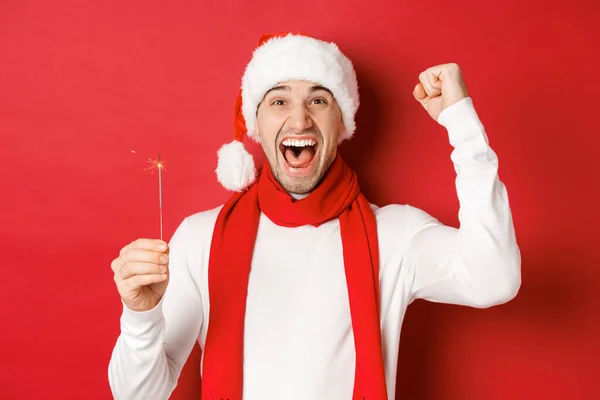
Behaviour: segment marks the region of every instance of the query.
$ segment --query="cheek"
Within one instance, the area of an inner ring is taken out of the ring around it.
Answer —
[[[260,114],[257,118],[257,127],[261,140],[272,141],[275,139],[282,125],[281,118],[271,113]]]
[[[277,152],[276,145],[277,136],[280,129],[280,124],[273,118],[264,118],[257,120],[257,128],[261,146],[265,155],[269,156],[269,158],[276,155]]]
[[[329,143],[329,147],[337,147],[337,142],[342,128],[341,115],[337,115],[337,113],[333,113],[328,115],[322,119],[322,134],[326,135],[326,139]]]
[[[276,139],[277,134],[277,130],[271,125],[264,124],[259,126],[259,136],[263,147],[271,148]]]

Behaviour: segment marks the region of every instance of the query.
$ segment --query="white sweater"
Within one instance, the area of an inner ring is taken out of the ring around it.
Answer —
[[[447,129],[453,150],[451,157],[457,173],[456,185],[460,206],[460,229],[444,225],[423,211],[408,205],[371,206],[376,216],[380,250],[381,328],[388,397],[394,399],[400,331],[407,306],[416,298],[482,308],[504,303],[515,296],[520,286],[520,254],[516,241],[506,190],[497,173],[497,156],[490,147],[483,127],[473,107],[472,99],[468,97],[443,110],[437,121]],[[351,398],[355,371],[355,351],[343,260],[339,222],[336,218],[320,226],[280,227],[261,214],[249,281],[245,326],[243,365],[243,399],[248,400],[346,400]],[[219,208],[186,217],[171,239],[170,283],[162,300],[154,309],[146,312],[133,312],[124,306],[121,318],[121,330],[109,364],[109,381],[115,399],[167,399],[176,386],[179,375],[196,341],[203,347],[206,339],[210,309],[207,273],[212,232]]]

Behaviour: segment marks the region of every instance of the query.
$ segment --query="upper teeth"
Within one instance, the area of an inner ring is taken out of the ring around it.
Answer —
[[[286,139],[283,143],[284,146],[291,147],[289,146],[297,147],[301,147],[312,146],[316,145],[316,141],[312,139],[301,140],[291,139]]]

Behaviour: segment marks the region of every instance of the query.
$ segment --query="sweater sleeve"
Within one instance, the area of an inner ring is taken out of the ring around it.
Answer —
[[[412,271],[411,299],[420,298],[435,302],[448,303],[483,308],[507,302],[517,294],[521,281],[520,269],[521,259],[516,240],[506,189],[498,175],[498,160],[496,154],[489,146],[489,142],[483,126],[475,111],[471,97],[467,97],[443,110],[438,119],[438,123],[447,129],[453,150],[451,156],[456,173],[456,188],[460,206],[458,217],[461,225],[458,229],[444,225],[421,210],[414,208],[410,210],[410,228],[406,258]]]
[[[127,308],[124,303],[120,323],[121,332],[115,344],[109,364],[108,373],[109,384],[114,398],[131,400],[138,399],[167,399],[175,388],[181,371],[198,337],[203,319],[202,298],[189,272],[190,232],[187,219],[180,224],[170,242],[169,284],[163,297],[156,307],[146,312],[136,312]]]

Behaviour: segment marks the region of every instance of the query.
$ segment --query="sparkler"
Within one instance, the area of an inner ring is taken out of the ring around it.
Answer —
[[[164,163],[161,159],[160,153],[159,152],[157,160],[151,159],[148,160],[150,166],[145,169],[150,170],[152,174],[156,170],[158,170],[158,175],[159,197],[159,219],[160,239],[163,240],[163,228],[162,195],[162,170],[165,169]]]

